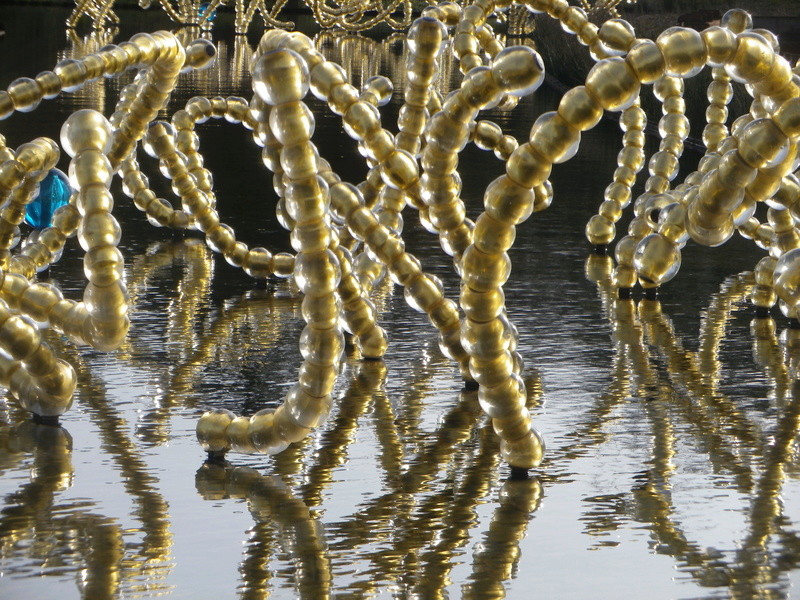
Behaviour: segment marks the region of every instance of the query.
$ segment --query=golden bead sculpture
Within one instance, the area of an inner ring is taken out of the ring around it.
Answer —
[[[425,313],[438,330],[441,350],[458,364],[467,388],[478,387],[477,401],[499,435],[501,454],[517,476],[541,464],[544,441],[532,426],[516,332],[504,302],[517,228],[553,201],[550,169],[576,155],[583,133],[598,124],[605,111],[619,113],[623,139],[613,177],[585,231],[588,241],[601,254],[612,244],[623,212],[631,206],[634,216],[612,255],[591,267],[619,297],[614,309],[626,322],[634,319],[632,287],[645,287],[642,329],[628,333],[632,345],[643,335],[669,338],[654,300],[657,288],[678,275],[682,247],[691,240],[710,246],[723,244],[737,231],[769,252],[756,268],[750,297],[762,316],[778,301],[787,317],[800,318],[800,245],[797,165],[800,113],[798,74],[778,53],[775,35],[751,30],[752,21],[741,11],[727,12],[720,25],[701,32],[675,26],[653,40],[639,39],[628,22],[614,18],[595,26],[582,9],[563,0],[529,0],[519,4],[556,20],[585,47],[595,62],[584,83],[564,93],[556,109],[538,116],[525,140],[517,140],[480,114],[490,108],[512,111],[521,97],[533,93],[545,77],[540,56],[528,46],[505,47],[488,20],[512,2],[479,0],[464,7],[448,1],[426,8],[409,30],[405,89],[395,134],[384,125],[380,109],[393,93],[392,81],[372,77],[360,90],[302,34],[275,29],[265,32],[252,61],[253,98],[196,96],[164,122],[157,119],[183,70],[207,66],[216,51],[205,39],[184,45],[169,33],[142,34],[77,60],[69,59],[33,79],[19,78],[0,94],[0,117],[37,108],[41,101],[135,66],[141,73],[124,89],[110,118],[84,109],[65,122],[60,145],[73,158],[68,173],[76,193],[46,227],[16,252],[22,218],[38,184],[59,159],[58,144],[41,137],[13,149],[0,142],[0,267],[2,380],[31,412],[45,418],[56,417],[68,408],[76,376],[45,344],[21,314],[100,350],[114,350],[126,337],[130,304],[110,182],[119,173],[124,192],[155,226],[194,230],[231,265],[257,278],[291,277],[303,295],[299,378],[278,408],[245,417],[223,410],[208,411],[197,423],[197,436],[204,450],[276,453],[311,433],[328,415],[347,331],[364,359],[381,360],[389,347],[370,294],[387,272],[413,308]],[[223,118],[249,129],[265,166],[272,174],[278,220],[288,231],[295,254],[243,244],[216,211],[223,198],[202,158],[197,126],[210,118]],[[312,142],[316,118],[304,100],[309,90],[343,121],[344,130],[365,158],[368,170],[363,182],[343,181]],[[425,228],[436,234],[460,279],[459,301],[404,248],[402,210],[412,206]],[[363,2],[334,7],[318,0],[309,4],[321,25],[356,30],[384,21],[394,28],[408,25],[410,3],[394,0],[387,4]],[[472,222],[462,199],[458,156],[470,141],[504,162],[504,173],[486,186],[482,213]],[[684,81],[708,67],[712,72],[702,139],[707,149],[696,170],[677,183],[682,152],[691,133],[684,98]],[[35,281],[36,273],[52,265],[69,237],[75,235],[85,252],[86,290],[81,302],[64,299],[57,289]],[[658,150],[648,158],[645,151],[646,116],[640,99],[650,85],[662,108]],[[140,142],[168,180],[178,202],[157,197],[134,152]],[[461,75],[448,95],[434,89],[445,48],[455,55]],[[237,2],[237,27],[246,29],[257,11],[272,25],[281,3],[266,12],[263,2]],[[753,97],[750,110],[727,126],[733,86],[743,84]],[[645,163],[649,174],[642,193],[634,199],[632,189]],[[111,5],[97,0],[80,5],[97,15]],[[765,223],[754,215],[762,203],[768,204]],[[705,333],[712,347],[720,333],[712,328]]]

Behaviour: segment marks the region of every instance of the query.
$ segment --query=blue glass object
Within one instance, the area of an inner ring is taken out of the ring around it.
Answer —
[[[73,191],[69,183],[68,177],[61,171],[57,169],[52,169],[39,184],[39,193],[26,207],[25,222],[35,229],[40,230],[51,226],[53,215],[57,209],[68,203]]]
[[[204,2],[200,5],[198,14],[201,20],[204,18],[206,12],[210,6],[210,2]],[[213,22],[216,17],[216,10],[211,12],[208,18],[208,22]]]

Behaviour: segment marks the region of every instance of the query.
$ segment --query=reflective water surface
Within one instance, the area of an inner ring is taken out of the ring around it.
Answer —
[[[387,280],[376,291],[375,300],[392,344],[384,362],[347,361],[338,379],[335,410],[319,431],[276,457],[231,455],[226,464],[207,464],[193,433],[198,416],[208,407],[225,407],[245,415],[279,403],[299,366],[300,299],[290,283],[278,280],[262,287],[212,254],[199,239],[151,227],[122,194],[117,194],[128,287],[135,302],[127,345],[110,355],[67,346],[53,335],[48,340],[76,367],[80,382],[74,405],[57,428],[35,425],[7,398],[0,406],[0,592],[2,598],[421,598],[793,598],[800,583],[800,465],[796,445],[800,423],[800,388],[788,376],[783,318],[754,320],[746,301],[759,251],[738,239],[720,249],[687,247],[681,273],[662,293],[661,302],[616,299],[608,283],[609,259],[589,256],[582,232],[613,172],[621,135],[612,122],[585,135],[577,159],[553,169],[555,202],[518,231],[506,293],[526,364],[530,409],[547,442],[546,461],[531,480],[510,482],[493,431],[478,407],[476,392],[463,392],[456,367],[439,352],[435,332]],[[219,210],[245,242],[274,248],[288,245],[275,217],[271,180],[248,133],[220,120],[198,127],[202,151],[215,177]],[[0,7],[7,34],[0,41],[0,86],[137,32],[167,27],[157,16],[121,11],[122,32],[67,37],[62,28],[65,10]],[[87,105],[109,113],[123,82],[108,79],[0,123],[11,148],[42,134],[55,138],[67,114]],[[377,72],[395,77],[404,64],[403,37],[372,38],[326,33],[317,35],[318,46],[346,68],[355,85]],[[175,97],[175,107],[195,95],[250,96],[248,62],[254,39],[234,38],[220,25],[218,66],[186,77]],[[366,171],[339,118],[311,102],[317,114],[316,144],[344,179],[357,183]],[[411,212],[406,215],[407,245],[456,297],[458,285],[448,260]],[[478,214],[483,189],[501,170],[495,158],[471,147],[459,162],[469,211]],[[538,114],[553,107],[559,95],[544,87],[513,112],[488,116],[522,140]],[[48,276],[73,298],[83,287],[80,247],[73,243]],[[393,123],[402,95],[399,85],[383,123]],[[158,165],[140,161],[155,185]]]

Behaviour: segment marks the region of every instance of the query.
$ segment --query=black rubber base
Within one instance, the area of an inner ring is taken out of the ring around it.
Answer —
[[[511,480],[527,480],[529,477],[529,472],[526,468],[510,466],[511,471],[509,478]]]
[[[755,318],[762,319],[770,318],[771,312],[769,308],[760,306],[755,306],[754,309]]]
[[[208,451],[207,454],[206,462],[212,464],[223,464],[227,461],[225,461],[226,451]]]
[[[608,255],[608,251],[609,249],[608,245],[604,244],[593,245],[592,254],[600,256],[604,256]]]
[[[800,323],[797,319],[791,318],[789,320],[789,328],[795,330],[800,329]]]
[[[42,416],[34,413],[32,417],[33,422],[37,424],[58,427],[60,426],[59,420],[59,416]]]
[[[633,298],[632,297],[632,288],[618,288],[618,297],[625,300]]]
[[[657,287],[652,287],[650,288],[644,288],[643,293],[643,297],[648,300],[658,300],[659,291]]]
[[[475,381],[464,381],[464,391],[477,391],[479,388],[479,384]]]

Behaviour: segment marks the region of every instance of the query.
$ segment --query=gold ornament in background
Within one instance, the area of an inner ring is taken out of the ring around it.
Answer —
[[[277,28],[292,29],[295,25],[292,21],[281,21],[278,17],[288,0],[274,0],[268,8],[266,0],[139,0],[139,8],[148,9],[157,4],[174,23],[183,26],[197,26],[204,30],[211,30],[221,6],[232,6],[234,13],[234,28],[236,34],[247,34],[256,16],[260,15],[263,28]],[[396,30],[406,29],[412,21],[412,0],[347,0],[343,2],[328,2],[324,0],[302,0],[312,13],[314,19],[323,28],[337,28],[347,31],[361,31],[385,24]],[[88,19],[95,30],[119,24],[119,18],[113,10],[116,0],[75,0],[75,7],[66,21],[67,28],[76,28],[84,17]]]
[[[438,330],[442,352],[457,362],[467,386],[478,389],[478,400],[500,438],[501,455],[519,475],[541,463],[543,440],[532,427],[516,333],[505,308],[504,285],[512,270],[509,255],[519,225],[552,202],[553,190],[548,177],[553,166],[575,156],[582,133],[597,125],[605,110],[621,113],[623,143],[614,177],[586,231],[590,243],[602,251],[613,241],[622,211],[632,204],[635,218],[616,247],[612,283],[624,300],[638,281],[649,296],[678,273],[682,247],[690,238],[711,247],[726,242],[737,229],[767,249],[774,261],[760,265],[752,297],[763,310],[778,298],[787,315],[797,319],[800,302],[800,238],[794,219],[798,199],[797,142],[800,135],[800,89],[797,75],[777,51],[777,40],[768,32],[751,30],[748,14],[728,11],[720,25],[701,32],[675,27],[653,40],[637,39],[633,27],[619,18],[594,26],[583,10],[562,0],[530,0],[520,5],[552,17],[584,44],[597,62],[583,84],[564,94],[556,110],[540,115],[523,144],[478,115],[487,108],[514,109],[519,98],[535,91],[545,77],[540,56],[528,46],[505,47],[486,20],[512,2],[480,0],[464,8],[450,1],[426,8],[409,30],[406,78],[396,136],[383,127],[380,109],[392,94],[391,81],[376,76],[356,90],[342,67],[326,59],[305,35],[272,29],[263,36],[252,61],[253,98],[195,97],[168,122],[155,120],[183,69],[206,66],[215,50],[203,39],[185,46],[169,33],[144,34],[76,60],[61,61],[54,71],[16,80],[0,96],[0,116],[35,109],[40,100],[137,65],[142,73],[123,91],[110,121],[96,111],[77,111],[63,126],[61,145],[74,158],[69,173],[77,192],[48,228],[14,255],[19,225],[34,188],[58,159],[58,144],[41,137],[14,150],[2,146],[0,243],[3,273],[0,379],[36,416],[54,418],[68,408],[76,380],[72,368],[57,359],[19,312],[102,351],[120,347],[127,333],[129,304],[109,183],[116,172],[122,176],[124,191],[155,225],[199,230],[212,250],[254,277],[292,277],[304,296],[301,312],[306,322],[299,345],[304,359],[296,383],[278,408],[242,418],[222,409],[202,416],[196,429],[202,446],[214,454],[232,449],[276,453],[309,434],[327,416],[344,346],[343,325],[352,336],[364,360],[380,360],[388,345],[369,293],[387,271],[413,308],[425,313]],[[251,130],[273,179],[279,220],[289,230],[296,255],[246,246],[218,216],[212,176],[203,166],[194,125],[210,117],[223,117]],[[371,169],[359,185],[342,181],[311,142],[316,119],[304,100],[309,90],[339,116]],[[442,282],[404,249],[402,209],[416,207],[422,224],[438,237],[461,279],[460,306],[446,297]],[[707,66],[713,69],[704,139],[708,149],[695,172],[673,188],[689,127],[683,97],[684,81]],[[505,173],[486,187],[483,213],[474,222],[466,216],[458,170],[458,156],[469,142],[505,161]],[[34,282],[35,272],[50,265],[69,235],[77,233],[84,251],[88,282],[82,303],[63,299],[55,288]],[[648,84],[663,106],[659,148],[649,160],[645,192],[634,200],[630,191],[646,160],[640,95]],[[181,208],[155,196],[132,154],[139,139],[170,180]],[[437,91],[441,52],[447,44],[458,61],[463,80],[446,97]],[[753,98],[750,112],[726,127],[732,80],[746,85]],[[338,27],[356,29],[369,5],[347,4],[335,10]],[[760,201],[769,204],[768,224],[760,224],[753,215]],[[330,9],[316,4],[319,22]]]

